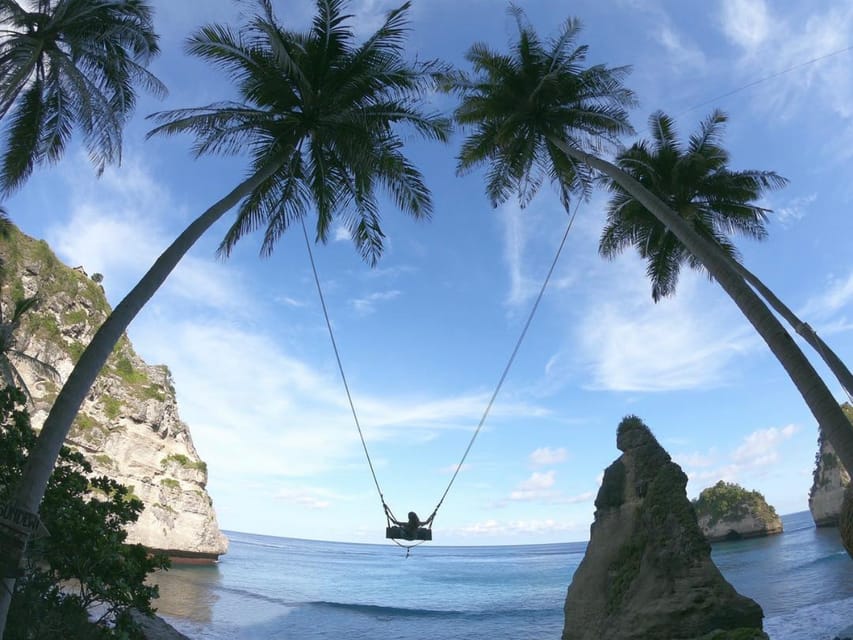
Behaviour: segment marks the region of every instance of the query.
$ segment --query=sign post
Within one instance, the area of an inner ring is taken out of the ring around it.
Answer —
[[[41,536],[49,534],[36,513],[32,513],[8,503],[0,503],[0,546],[4,551],[8,549],[15,552],[9,554],[3,553],[1,557],[11,557],[18,558],[22,563],[27,543],[31,535]],[[17,562],[12,566],[0,566],[0,578],[9,578],[18,577],[20,573],[20,566]]]

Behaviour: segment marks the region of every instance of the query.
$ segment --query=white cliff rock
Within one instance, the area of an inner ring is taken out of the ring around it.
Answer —
[[[211,561],[227,551],[227,540],[219,529],[211,499],[206,490],[207,468],[195,449],[188,427],[179,417],[172,379],[167,366],[149,366],[136,354],[127,337],[123,336],[83,403],[66,443],[84,452],[95,473],[106,475],[127,486],[146,505],[137,522],[128,529],[129,541],[188,560]],[[0,252],[6,273],[0,297],[5,310],[16,297],[38,295],[41,301],[37,309],[27,314],[19,332],[19,349],[55,367],[61,379],[52,379],[23,361],[15,362],[33,396],[32,423],[39,430],[59,390],[85,346],[110,311],[101,287],[80,268],[71,269],[59,262],[46,244],[14,231],[9,240],[0,240]]]
[[[813,483],[809,496],[809,508],[816,526],[837,526],[845,490],[850,483],[850,474],[841,464],[831,444],[820,433],[813,477]],[[849,418],[853,413],[853,408],[848,403],[842,407]]]

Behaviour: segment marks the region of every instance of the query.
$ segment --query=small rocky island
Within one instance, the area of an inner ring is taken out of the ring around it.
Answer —
[[[713,542],[760,537],[782,533],[782,523],[774,508],[767,503],[763,495],[757,491],[749,491],[737,484],[720,481],[717,484],[702,491],[693,505],[703,534],[709,542]]]
[[[833,447],[819,431],[818,445],[813,476],[813,482],[809,495],[809,508],[816,526],[838,526],[845,491],[850,484],[850,475],[848,470],[843,467]],[[847,417],[853,424],[853,406],[846,402],[841,407]]]
[[[195,449],[188,426],[180,419],[171,375],[166,365],[149,366],[137,355],[126,334],[120,340],[87,396],[68,436],[67,444],[83,452],[96,474],[109,476],[127,487],[146,505],[137,522],[129,528],[127,540],[167,554],[177,561],[212,562],[227,551],[227,538],[221,533],[211,499],[206,490],[207,468]],[[25,315],[17,333],[17,348],[33,358],[48,364],[58,373],[58,378],[11,356],[32,396],[31,412],[33,427],[39,429],[60,389],[91,338],[110,312],[98,275],[88,276],[81,267],[72,269],[60,262],[45,242],[31,238],[13,228],[7,238],[0,238],[0,259],[4,265],[0,299],[6,311],[19,299],[38,296],[39,304]]]
[[[595,503],[596,510],[589,543],[584,558],[574,575],[565,603],[565,625],[561,640],[767,640],[762,628],[763,614],[759,604],[737,593],[721,574],[711,559],[709,545],[698,526],[695,513],[686,495],[687,477],[638,417],[628,416],[619,424],[616,447],[624,453],[606,470]]]

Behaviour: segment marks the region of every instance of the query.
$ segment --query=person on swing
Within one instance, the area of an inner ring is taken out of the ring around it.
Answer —
[[[410,511],[408,514],[408,520],[404,522],[393,519],[394,523],[402,528],[405,539],[410,540],[416,540],[418,536],[418,531],[420,527],[429,525],[432,520],[432,516],[426,522],[421,522],[416,512]]]

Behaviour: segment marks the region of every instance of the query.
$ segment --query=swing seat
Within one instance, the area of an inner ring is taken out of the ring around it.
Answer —
[[[424,527],[420,527],[414,532],[408,529],[398,525],[386,527],[386,539],[401,539],[411,541],[432,541],[432,534],[431,529]]]

